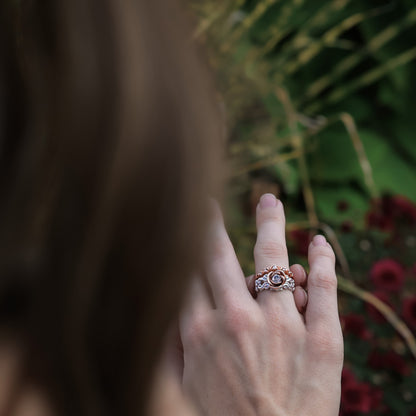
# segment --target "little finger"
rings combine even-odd
[[[290,270],[293,274],[293,278],[295,281],[296,286],[300,286],[305,287],[307,282],[307,274],[303,266],[299,264],[295,264],[291,266],[290,265]]]

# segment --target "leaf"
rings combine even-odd
[[[340,181],[344,182],[351,181],[357,181],[362,182],[363,175],[359,165],[356,153],[349,137],[345,130],[335,127],[326,130],[320,133],[316,139],[315,145],[308,157],[311,176],[314,181],[326,181],[335,182]]]
[[[403,195],[416,202],[416,185],[415,187],[416,175],[414,169],[405,162],[388,142],[386,138],[372,131],[366,130],[361,130],[360,135],[370,163],[372,167],[375,184],[378,190],[382,193],[384,192]]]
[[[270,92],[269,94],[263,96],[262,99],[266,109],[272,117],[274,117],[278,118],[278,117],[282,118],[283,111],[281,102],[277,99],[276,94]]]
[[[283,183],[285,192],[289,195],[294,195],[299,191],[300,187],[300,183],[299,172],[297,168],[294,163],[288,162],[280,163],[273,166],[272,170],[276,178]]]
[[[317,187],[314,192],[316,206],[319,218],[324,222],[340,225],[345,221],[351,221],[357,229],[363,228],[365,215],[369,206],[368,198],[361,192],[351,186],[341,184],[337,187]],[[340,203],[345,204],[345,209],[340,211],[339,207]]]
[[[406,119],[398,119],[395,128],[394,140],[398,142],[402,149],[416,162],[416,148],[415,144],[416,128],[416,120],[414,117],[412,120]]]

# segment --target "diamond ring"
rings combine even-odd
[[[285,290],[289,290],[293,292],[295,289],[295,282],[293,278],[293,274],[288,268],[274,265],[268,267],[262,271],[256,274],[255,285],[255,291],[260,292],[264,290],[280,291]]]

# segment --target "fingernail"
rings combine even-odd
[[[314,246],[326,246],[327,243],[325,237],[322,235],[317,235],[313,238],[312,242]]]
[[[278,202],[276,198],[273,194],[268,193],[261,196],[259,206],[260,204],[260,208],[266,208],[273,207],[277,206],[277,202]]]

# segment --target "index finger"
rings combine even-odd
[[[210,227],[207,244],[207,253],[205,261],[206,273],[207,278],[212,290],[215,303],[219,307],[226,307],[240,303],[244,306],[248,306],[253,300],[247,288],[244,275],[227,232],[225,228],[221,211],[218,205],[215,201],[212,205],[213,217]]]

